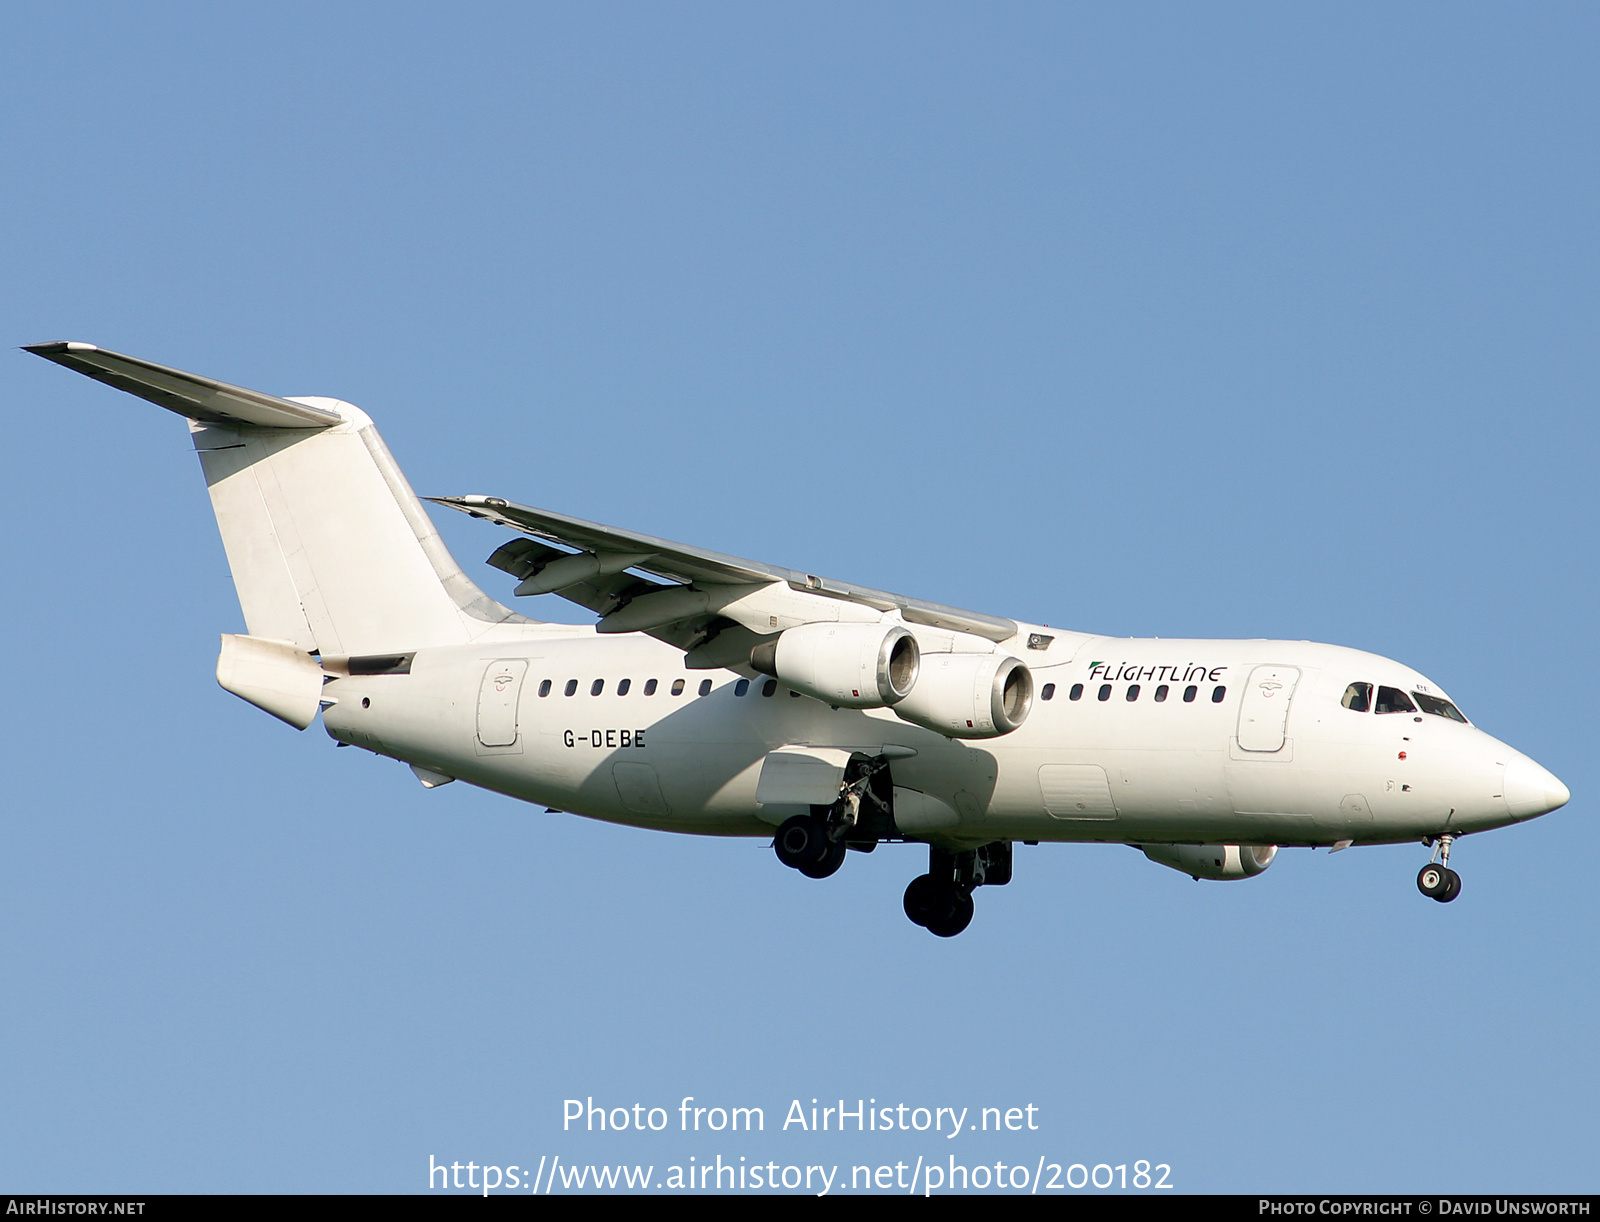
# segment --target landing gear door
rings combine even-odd
[[[770,752],[765,758],[758,781],[756,800],[763,805],[791,806],[830,805],[839,798],[842,780],[852,753],[850,749],[801,746],[785,746]]]
[[[528,666],[527,658],[493,661],[485,671],[480,687],[477,714],[477,734],[479,742],[486,747],[509,747],[516,744],[518,737],[518,706],[521,688]]]
[[[1269,754],[1281,750],[1285,743],[1289,708],[1301,671],[1292,667],[1263,665],[1254,668],[1246,685],[1240,707],[1237,736],[1240,750]]]

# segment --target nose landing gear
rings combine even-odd
[[[1435,840],[1434,860],[1422,868],[1417,877],[1417,885],[1422,894],[1442,903],[1452,902],[1459,894],[1462,886],[1459,874],[1447,866],[1454,835],[1444,833]]]

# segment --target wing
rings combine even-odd
[[[686,650],[690,666],[721,667],[744,657],[764,637],[802,623],[830,620],[875,620],[893,610],[910,623],[1002,641],[1016,635],[1019,626],[1011,620],[948,607],[656,538],[490,497],[468,496],[427,499],[529,536],[501,546],[487,563],[520,579],[517,595],[556,593],[600,615],[600,632],[642,631]]]

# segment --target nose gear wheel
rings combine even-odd
[[[1441,903],[1451,902],[1460,894],[1462,883],[1459,874],[1448,866],[1450,849],[1455,837],[1449,834],[1438,836],[1435,846],[1434,860],[1422,868],[1417,877],[1417,887],[1422,894]]]

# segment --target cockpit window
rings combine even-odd
[[[1421,693],[1412,693],[1413,697],[1423,712],[1461,722],[1465,724],[1467,720],[1450,701]]]
[[[1376,712],[1380,714],[1391,713],[1415,713],[1415,707],[1405,693],[1395,688],[1380,686],[1378,692]]]
[[[1341,702],[1343,707],[1350,710],[1363,713],[1371,711],[1372,684],[1364,682],[1353,682],[1347,688]]]

